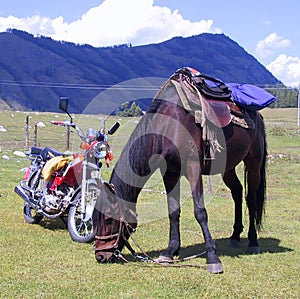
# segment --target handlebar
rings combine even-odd
[[[80,128],[79,126],[78,126],[74,123],[68,120],[66,121],[61,121],[53,120],[52,119],[51,124],[59,126],[71,127],[74,128],[77,132],[82,141],[87,141],[87,139],[84,133]],[[111,135],[115,133],[115,132],[119,127],[120,125],[117,121],[110,129],[108,132],[109,135]],[[104,135],[106,135],[105,132]]]
[[[77,133],[81,139],[81,140],[86,141],[86,140],[85,136],[83,132],[80,128],[80,127],[76,125],[76,124],[69,121],[60,121],[52,120],[51,123],[52,124],[59,126],[71,127],[75,129],[77,132]]]
[[[72,123],[69,121],[58,121],[52,120],[51,123],[52,124],[59,126],[70,126],[75,128],[76,126],[76,124]]]

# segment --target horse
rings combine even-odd
[[[220,173],[225,184],[230,190],[235,206],[233,232],[229,239],[229,246],[237,246],[240,242],[240,235],[243,231],[242,215],[243,187],[236,172],[236,167],[240,162],[244,162],[244,169],[246,189],[246,201],[249,213],[248,244],[248,252],[258,254],[260,250],[257,233],[262,223],[266,193],[266,176],[265,172],[267,151],[265,128],[263,119],[259,111],[247,111],[248,119],[252,126],[246,128],[233,122],[232,118],[224,124],[214,125],[209,120],[218,117],[221,123],[225,119],[215,115],[209,118],[208,109],[204,108],[207,104],[198,105],[197,109],[202,109],[202,121],[197,121],[198,113],[190,107],[196,104],[191,101],[189,110],[183,102],[182,95],[188,98],[193,98],[192,90],[196,96],[200,96],[194,85],[184,89],[177,89],[184,83],[191,81],[190,77],[175,74],[172,80],[168,80],[162,87],[154,98],[151,105],[132,133],[119,158],[113,170],[109,181],[103,184],[101,193],[96,203],[93,214],[95,237],[94,247],[96,261],[103,263],[116,259],[115,252],[120,252],[126,246],[130,246],[128,240],[137,227],[137,218],[136,207],[138,196],[147,181],[155,171],[159,169],[163,180],[167,196],[167,200],[169,223],[169,240],[167,248],[161,251],[156,261],[161,262],[172,262],[175,256],[179,256],[180,244],[180,178],[186,177],[191,188],[194,215],[202,230],[205,242],[207,270],[213,273],[223,273],[222,263],[218,257],[216,245],[208,226],[208,215],[204,204],[202,176]],[[221,101],[224,108],[228,103]]]

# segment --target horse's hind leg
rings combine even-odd
[[[266,196],[266,167],[267,147],[266,138],[263,120],[260,114],[256,114],[256,135],[254,136],[251,148],[248,154],[244,160],[245,166],[245,176],[247,179],[247,191],[246,200],[249,212],[249,225],[248,238],[249,242],[248,247],[248,252],[256,254],[261,252],[257,239],[257,230],[261,226]]]
[[[255,223],[257,218],[257,212],[258,208],[257,203],[257,192],[261,182],[261,176],[259,170],[254,167],[252,163],[252,165],[247,165],[246,170],[247,168],[247,173],[248,191],[246,196],[246,200],[248,208],[249,214],[249,224],[248,237],[249,243],[247,252],[256,254],[260,253],[260,248],[257,239],[257,234],[256,227]]]
[[[168,210],[170,227],[169,234],[169,242],[168,246],[165,250],[161,251],[159,256],[160,257],[156,260],[160,262],[165,261],[172,261],[174,256],[179,254],[180,244],[180,232],[179,228],[180,216],[180,183],[178,175],[174,175],[169,173],[166,173],[163,178],[167,194]]]
[[[232,197],[234,201],[235,209],[234,223],[233,228],[233,232],[230,238],[229,242],[229,246],[232,247],[239,247],[240,245],[240,235],[243,231],[242,216],[242,212],[243,192],[243,188],[236,174],[235,168],[232,169],[227,171],[226,171],[223,176],[223,180],[227,187],[230,189]]]

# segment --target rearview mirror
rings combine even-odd
[[[110,135],[114,134],[118,128],[119,128],[120,124],[121,123],[117,122],[109,129],[108,134]]]
[[[59,100],[59,109],[62,110],[62,111],[67,113],[68,111],[68,98],[64,97],[61,97]]]

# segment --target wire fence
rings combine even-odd
[[[0,132],[0,149],[12,149],[29,150],[31,146],[36,146],[41,147],[50,146],[62,151],[79,149],[80,141],[72,132],[65,130],[67,128],[50,125],[50,120],[56,117],[65,119],[65,115],[58,113],[47,113],[48,117],[47,119],[44,114],[36,112],[32,112],[25,114],[25,112],[18,112],[8,111],[8,113],[12,115],[6,118],[4,117],[5,111],[1,111],[0,124],[8,129],[7,133]],[[99,120],[103,115],[82,115],[78,116],[76,122],[80,118],[81,123],[83,119],[83,129],[91,126],[97,129],[101,126],[101,122]],[[297,124],[300,128],[300,84],[297,93]],[[16,117],[18,113],[22,114],[17,122]],[[42,127],[44,123],[46,127]]]
[[[78,151],[81,141],[75,132],[68,130],[62,126],[54,126],[50,121],[56,119],[65,120],[65,115],[57,113],[40,113],[30,112],[26,113],[22,112],[2,111],[2,115],[0,119],[0,127],[2,127],[2,132],[0,132],[0,149],[3,151],[9,151],[13,150],[28,151],[32,146],[43,147],[49,146],[61,151],[71,150]],[[89,122],[86,123],[86,126],[95,124],[95,119],[92,117],[88,117]],[[79,116],[75,119],[79,121]]]
[[[25,126],[25,151],[28,151],[30,147],[30,132],[29,134],[30,128],[29,120],[29,116],[27,113],[26,117]],[[38,130],[40,122],[36,122],[34,123],[33,138],[33,145],[31,146],[39,146],[39,145],[41,141],[38,142]],[[65,142],[66,151],[70,149],[70,127],[66,127]],[[48,143],[49,141],[49,139],[45,139],[47,140]],[[63,138],[61,138],[61,141],[63,141]]]

